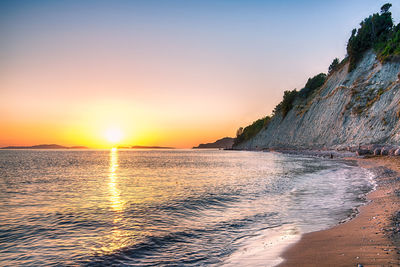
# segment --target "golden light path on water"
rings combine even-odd
[[[109,177],[109,184],[108,182],[109,188],[110,200],[111,206],[114,211],[122,211],[123,209],[124,203],[121,198],[121,193],[119,189],[117,184],[118,182],[118,178],[116,172],[118,168],[118,151],[116,148],[112,148],[110,152],[110,156]]]
[[[110,154],[109,173],[108,178],[109,198],[110,206],[114,212],[113,227],[107,237],[101,250],[104,252],[109,253],[119,249],[126,245],[126,240],[127,234],[121,230],[122,226],[122,217],[125,203],[121,196],[121,192],[119,188],[119,181],[120,177],[118,177],[117,172],[119,164],[118,163],[118,151],[115,147],[110,150]]]

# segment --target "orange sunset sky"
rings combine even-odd
[[[117,129],[122,135],[117,145],[154,145],[186,148],[235,134],[237,128],[271,113],[275,105],[279,103],[284,90],[301,89],[308,78],[325,71],[334,57],[344,58],[346,42],[352,30],[364,17],[379,9],[385,1],[359,1],[1,1],[0,9],[0,146],[51,143],[69,146],[78,145],[100,148],[111,146],[105,135],[111,129]],[[397,14],[398,6],[394,2],[392,13]]]

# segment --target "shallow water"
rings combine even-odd
[[[279,262],[279,253],[284,246],[298,239],[302,233],[323,229],[336,224],[354,214],[354,208],[366,202],[363,196],[373,187],[370,173],[351,164],[339,161],[271,153],[209,150],[10,150],[0,150],[0,265],[6,266],[23,265],[129,265],[133,266],[180,265],[273,265]]]

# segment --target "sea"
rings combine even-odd
[[[350,161],[265,152],[227,151],[218,150],[0,150],[0,266],[275,266],[281,262],[280,254],[288,246],[299,240],[304,233],[325,229],[350,219],[357,215],[357,207],[366,203],[365,195],[375,187],[373,174]]]

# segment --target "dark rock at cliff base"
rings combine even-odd
[[[373,152],[376,148],[382,148],[382,145],[375,144],[371,144],[367,146],[367,150],[368,149]]]
[[[371,150],[365,149],[359,149],[356,151],[356,155],[359,156],[368,155],[373,154]]]
[[[381,155],[381,148],[376,148],[374,151],[374,155]]]
[[[386,147],[385,147],[381,149],[381,155],[385,156],[389,155],[390,148]]]
[[[392,147],[389,151],[389,155],[394,156],[395,155],[395,151],[399,148],[395,147]]]

